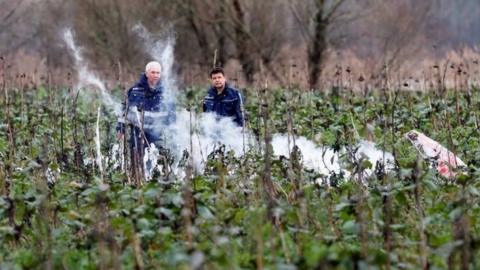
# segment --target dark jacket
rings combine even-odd
[[[231,117],[234,122],[239,126],[243,126],[244,122],[243,111],[243,99],[239,91],[232,87],[226,84],[224,89],[219,96],[216,88],[212,86],[208,91],[208,95],[204,98],[203,107],[203,112],[215,112],[218,116],[227,117]]]
[[[161,135],[159,126],[164,125],[168,125],[172,123],[176,120],[175,111],[175,103],[165,103],[164,90],[160,80],[154,88],[150,88],[146,75],[142,74],[138,82],[127,91],[127,101],[126,108],[127,116],[122,116],[117,126],[117,131],[124,133],[124,126],[123,119],[127,119],[129,123],[138,128],[143,126],[146,137],[151,141],[155,141],[159,139]]]

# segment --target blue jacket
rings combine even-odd
[[[127,95],[128,97],[126,106],[127,118],[130,124],[132,124],[138,128],[142,123],[147,139],[154,140],[159,139],[161,134],[158,134],[160,129],[157,125],[168,125],[172,123],[176,120],[175,111],[175,104],[171,103],[166,104],[164,101],[164,90],[160,80],[154,88],[150,88],[146,75],[142,74],[138,82],[128,90]],[[122,121],[125,117],[124,115],[119,121],[117,127],[117,131],[124,133],[124,124]],[[143,117],[143,123],[138,122],[141,114]],[[141,112],[140,114],[136,112]]]
[[[243,126],[244,122],[243,111],[242,113],[243,105],[243,99],[239,91],[232,87],[226,84],[224,89],[219,96],[215,87],[209,88],[207,96],[204,98],[203,107],[203,112],[214,112],[218,115],[224,117],[231,117],[234,122],[239,126]]]

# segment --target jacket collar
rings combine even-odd
[[[145,73],[142,73],[140,76],[139,81],[139,85],[140,85],[145,89],[152,91],[160,91],[162,88],[162,84],[161,79],[158,81],[156,85],[153,89],[149,87],[148,79]]]
[[[211,86],[208,91],[208,94],[212,96],[218,96],[217,89],[213,86]],[[228,83],[226,83],[225,86],[224,91],[223,89],[222,95],[228,94],[227,93],[228,89],[230,89],[230,87]]]

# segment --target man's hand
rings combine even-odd
[[[121,132],[117,132],[117,139],[120,141],[122,141],[124,136],[125,135]]]

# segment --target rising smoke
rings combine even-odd
[[[77,70],[78,78],[75,88],[76,91],[81,91],[82,89],[89,90],[95,90],[99,91],[103,104],[114,111],[115,115],[120,116],[122,111],[121,103],[114,100],[108,93],[104,83],[92,72],[88,68],[88,64],[85,60],[81,52],[81,48],[77,47],[74,40],[74,36],[70,28],[63,31],[63,38],[65,42],[70,50],[74,58],[75,62],[75,69]]]
[[[260,149],[250,131],[237,126],[230,118],[219,118],[213,114],[209,113],[196,114],[183,108],[176,108],[176,121],[166,127],[162,121],[153,124],[163,135],[162,146],[171,151],[177,161],[182,157],[184,150],[189,151],[196,172],[201,172],[205,165],[209,154],[223,144],[227,151],[233,150],[237,157],[242,155],[251,148]],[[175,37],[171,34],[159,39],[153,37],[142,25],[138,25],[133,29],[143,40],[144,47],[153,60],[160,62],[162,66],[162,82],[164,86],[164,101],[170,103],[176,103],[178,90],[177,80],[173,70]],[[121,104],[106,92],[105,84],[92,72],[88,70],[87,64],[81,54],[81,49],[76,47],[71,30],[65,30],[64,39],[73,54],[75,61],[75,66],[78,72],[78,81],[76,89],[86,89],[92,87],[98,89],[103,104],[114,111],[117,117],[121,117]],[[296,139],[296,144],[302,153],[304,165],[308,168],[315,170],[321,174],[328,175],[333,172],[338,173],[342,171],[342,166],[339,160],[339,153],[324,147],[319,147],[305,138],[300,137]],[[360,141],[358,147],[357,155],[364,155],[374,164],[378,161],[384,160],[391,165],[393,158],[391,154],[378,150],[372,142]],[[272,145],[276,156],[288,156],[293,146],[286,135],[274,134]],[[154,147],[146,150],[145,163],[157,160],[158,151]],[[148,179],[151,174],[152,166],[146,173]],[[116,144],[113,149],[120,149]]]
[[[133,27],[133,31],[143,40],[143,46],[152,59],[161,63],[162,69],[162,82],[164,86],[165,92],[164,98],[166,103],[176,103],[176,96],[178,92],[178,86],[176,76],[173,71],[175,38],[173,31],[167,31],[165,35],[161,38],[155,38],[142,24],[138,24]]]

